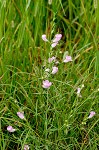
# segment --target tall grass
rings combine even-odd
[[[98,42],[99,38],[99,0],[82,1],[84,0],[74,1],[70,0],[66,1],[62,0],[52,0],[52,4],[50,6],[47,0],[23,0],[19,1],[13,0],[0,0],[0,150],[20,150],[24,149],[24,145],[29,145],[30,149],[43,150],[59,150],[57,149],[66,150],[98,150],[99,146],[99,101],[99,46]],[[62,33],[62,39],[56,47],[52,49],[49,43],[42,40],[42,35],[46,34],[49,40],[53,39],[56,33]],[[46,74],[45,69],[48,68],[52,69],[53,63],[49,64],[48,61],[48,57],[56,56],[59,62],[58,67],[58,71],[54,76],[50,73]],[[42,86],[42,82],[46,79],[53,83],[49,89],[44,89]],[[63,63],[63,58],[68,53],[72,58],[73,62]],[[9,133],[6,128],[10,125],[17,130],[13,133]],[[82,97],[77,96],[77,87],[81,88],[83,84],[84,86],[81,91]],[[24,113],[25,119],[21,119],[16,115],[19,111]],[[88,119],[89,114],[91,111],[95,111],[95,117]]]

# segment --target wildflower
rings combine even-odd
[[[56,60],[56,57],[53,56],[52,58],[48,58],[48,62],[51,63],[51,62]]]
[[[77,88],[77,96],[82,97],[80,93],[81,92],[81,88]]]
[[[54,40],[53,38],[52,42],[55,43],[59,42],[62,37],[62,34],[56,34]]]
[[[52,48],[57,47],[55,46],[59,43],[57,42],[53,43],[51,45]]]
[[[17,112],[18,117],[22,119],[24,119],[24,113],[22,112]]]
[[[53,40],[52,41],[51,47],[54,48],[58,43],[62,37],[62,34],[56,34]]]
[[[46,42],[49,40],[47,39],[45,33],[43,36],[42,34],[42,39]]]
[[[42,87],[44,88],[48,88],[53,84],[47,80],[44,80],[43,83]]]
[[[62,34],[56,34],[54,38],[51,42],[51,47],[53,48],[57,45],[59,41],[62,37]],[[48,40],[48,38],[47,40],[45,33],[44,35],[43,33],[42,38],[46,43]]]
[[[68,62],[72,61],[72,57],[67,55],[64,60],[63,62],[67,63]]]
[[[15,132],[15,130],[12,126],[8,126],[7,129],[9,132]]]
[[[56,74],[58,71],[58,67],[54,66],[53,68],[52,66],[52,74]]]
[[[28,145],[24,145],[24,150],[29,150],[29,146]]]
[[[91,111],[89,116],[88,117],[89,119],[93,117],[96,113],[93,111]]]

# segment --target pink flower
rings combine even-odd
[[[56,60],[56,57],[53,56],[52,58],[48,58],[48,62],[51,63],[51,62]]]
[[[43,80],[43,84],[42,87],[44,88],[48,88],[53,84],[47,80],[45,80],[44,82]]]
[[[56,42],[60,41],[61,37],[62,39],[62,34],[56,34],[54,39],[51,41],[54,43],[58,43]]]
[[[7,129],[9,132],[15,132],[15,130],[12,126],[8,126]]]
[[[54,48],[58,43],[62,37],[62,34],[56,34],[53,40],[52,41],[51,47]]]
[[[52,66],[52,74],[56,74],[58,71],[58,67],[54,66],[53,68]]]
[[[72,57],[67,55],[63,62],[67,63],[68,62],[72,61]]]
[[[57,45],[59,41],[62,37],[62,34],[56,34],[54,38],[51,42],[51,47],[53,48]],[[44,35],[43,33],[42,38],[46,43],[48,40],[48,38],[47,40],[45,33]]]
[[[59,43],[57,42],[53,43],[51,45],[52,48],[57,47],[55,46]]]
[[[47,39],[45,33],[43,36],[42,34],[42,39],[46,42],[49,40]]]
[[[93,111],[91,111],[89,116],[88,117],[89,119],[93,117],[96,113]]]
[[[22,112],[17,112],[18,117],[22,119],[24,119],[24,113]]]
[[[24,145],[24,150],[29,150],[29,146],[28,145]]]

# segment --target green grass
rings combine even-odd
[[[97,4],[94,8],[94,0],[86,1],[81,0],[77,1],[67,0],[69,1],[61,0],[53,1],[51,5],[48,5],[48,0],[22,0],[18,1],[14,0],[0,0],[0,150],[23,150],[25,144],[28,144],[31,150],[98,150],[99,146],[99,72],[99,1],[96,0]],[[46,34],[48,39],[52,39],[56,33],[62,33],[62,38],[58,45],[55,48],[51,49],[50,44],[42,40],[42,34]],[[48,61],[49,56],[56,56],[59,62],[58,67],[58,72],[54,75],[45,73],[46,68],[52,68],[53,64],[49,64]],[[48,89],[42,88],[42,82],[46,79],[52,82],[52,86]],[[67,53],[72,56],[73,62],[63,63],[63,56]],[[17,111],[24,111],[25,116],[25,120],[20,119],[17,115]],[[77,96],[77,88],[85,84],[81,92],[82,97],[81,98]],[[9,133],[6,128],[10,125],[17,130],[13,133]],[[96,114],[92,119],[88,119],[89,114],[92,110],[96,112]]]

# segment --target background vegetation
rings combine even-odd
[[[98,150],[99,146],[99,107],[98,103],[99,99],[99,39],[99,0],[93,0],[88,1],[80,0],[52,0],[52,4],[50,6],[47,0],[0,0],[0,150],[19,150],[23,149],[25,144],[28,144],[31,150],[35,149],[40,150]],[[56,33],[62,33],[62,39],[59,44],[53,50],[53,54],[56,55],[59,62],[58,66],[59,70],[56,75],[51,75],[47,78],[54,84],[47,90],[42,88],[42,82],[45,78],[45,68],[49,67],[47,61],[50,51],[50,45],[42,40],[42,34],[46,34],[48,39],[52,39]],[[67,50],[74,60],[72,62],[65,64],[61,63]],[[17,111],[24,111],[26,120],[21,120],[17,115]],[[84,83],[84,87],[81,92],[82,98],[77,97],[77,88],[82,86]],[[6,130],[9,125],[13,126],[17,130],[13,133],[10,133]],[[88,115],[92,110],[96,112],[96,115],[92,118],[88,119]]]

